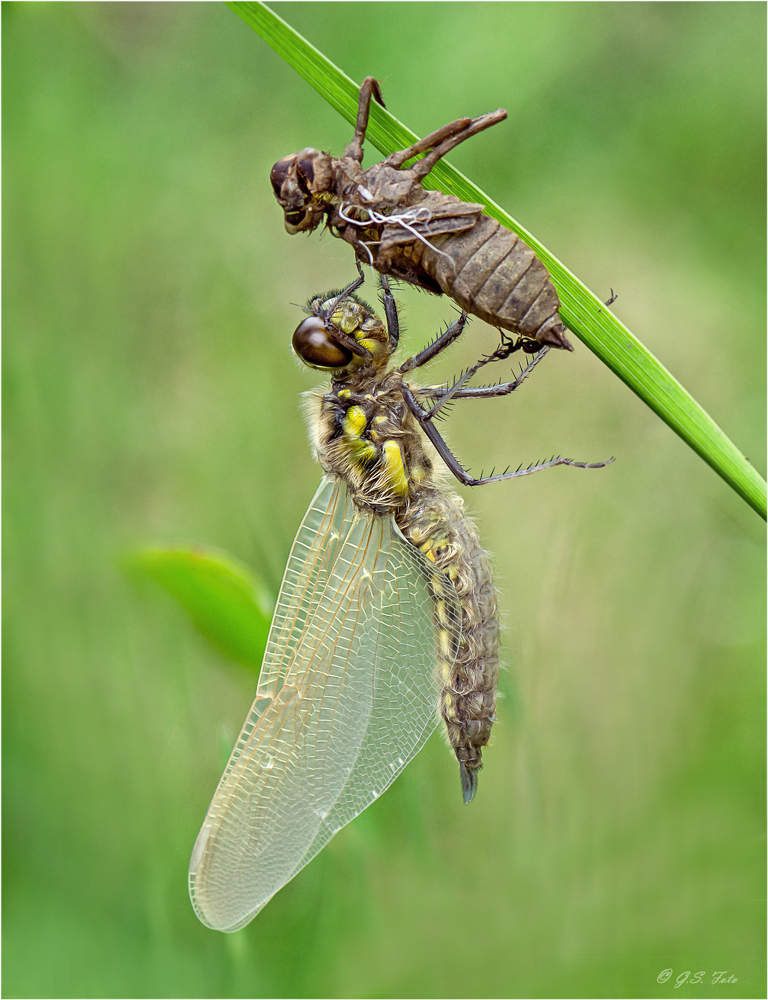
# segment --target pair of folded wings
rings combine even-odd
[[[425,198],[408,209],[404,209],[402,213],[396,210],[391,213],[395,220],[402,216],[407,219],[408,227],[396,221],[384,225],[381,236],[382,245],[405,244],[413,242],[415,233],[422,239],[428,242],[437,236],[463,233],[475,226],[483,212],[483,205],[463,202],[458,198],[435,191],[428,191]],[[409,220],[407,214],[412,214],[413,218]]]
[[[223,931],[238,931],[345,825],[376,799],[416,754],[436,726],[438,693],[431,582],[439,571],[400,533],[393,520],[358,512],[341,480],[324,478],[300,526],[289,557],[267,645],[256,698],[215,793],[193,851],[189,875],[190,896],[197,915],[205,925]],[[440,574],[441,590],[448,593],[449,610],[458,621],[457,600],[447,579]]]

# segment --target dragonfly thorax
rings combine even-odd
[[[399,371],[359,371],[357,378],[348,375],[332,382],[331,391],[321,398],[315,435],[317,456],[324,470],[344,479],[357,505],[379,515],[401,511],[422,491],[431,486],[433,466],[421,432],[402,398],[403,376]]]

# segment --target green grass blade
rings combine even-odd
[[[690,394],[584,284],[514,219],[457,170],[441,160],[424,184],[449,192],[466,201],[482,203],[490,215],[515,232],[541,257],[551,274],[561,301],[560,314],[565,324],[756,511],[766,518],[766,481]],[[266,6],[258,2],[228,2],[228,6],[260,36],[350,123],[355,124],[359,86]],[[410,144],[418,137],[377,104],[372,103],[367,139],[385,155]]]
[[[129,574],[149,578],[164,588],[186,612],[199,632],[224,655],[258,673],[260,669],[269,630],[273,605],[262,583],[246,568],[222,552],[209,548],[197,547],[193,549],[152,547],[132,553],[123,560]]]

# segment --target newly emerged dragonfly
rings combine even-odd
[[[458,762],[465,803],[474,797],[482,755],[494,722],[499,658],[499,629],[496,598],[489,563],[461,501],[440,487],[434,464],[437,455],[464,484],[475,485],[512,478],[558,464],[598,467],[561,458],[530,467],[474,479],[463,470],[439,434],[434,420],[448,401],[504,395],[516,390],[548,349],[534,356],[513,381],[471,388],[467,380],[485,365],[508,358],[522,343],[508,339],[450,385],[420,389],[409,376],[460,336],[467,320],[465,312],[426,348],[397,367],[390,366],[399,339],[398,314],[386,278],[381,278],[386,325],[353,293],[362,278],[343,291],[318,297],[293,335],[293,349],[307,366],[332,373],[328,391],[310,394],[309,419],[315,452],[325,474],[297,533],[283,579],[254,702],[211,803],[193,851],[189,875],[190,895],[197,915],[208,927],[229,932],[243,927],[344,826],[381,795],[425,743],[441,717]]]

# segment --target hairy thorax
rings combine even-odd
[[[401,514],[418,495],[433,485],[433,464],[425,449],[424,438],[415,420],[404,404],[401,389],[405,379],[399,371],[385,371],[372,366],[370,372],[356,372],[355,382],[364,381],[366,391],[360,391],[343,378],[332,382],[331,391],[321,396],[310,394],[310,408],[316,414],[314,443],[317,457],[324,470],[345,479],[355,504],[377,515]]]

